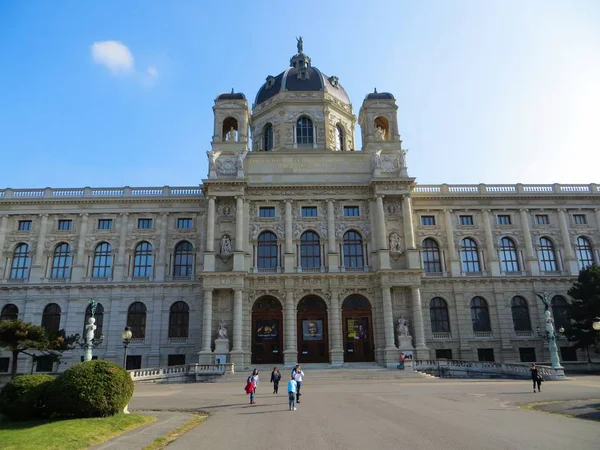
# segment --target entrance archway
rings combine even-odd
[[[371,306],[368,300],[361,295],[355,294],[346,298],[342,305],[344,352],[344,362],[355,362],[374,361],[374,335],[372,327],[372,313]]]
[[[282,306],[277,298],[269,296],[265,296],[256,300],[252,309],[252,355],[251,362],[254,364],[275,364],[283,362],[283,321]]]
[[[299,303],[297,310],[297,325],[298,361],[302,363],[325,363],[329,362],[328,323],[327,306],[324,300],[314,294],[303,298]]]

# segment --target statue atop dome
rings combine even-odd
[[[303,39],[301,35],[300,37],[296,37],[297,43],[297,48],[298,54],[303,54]]]

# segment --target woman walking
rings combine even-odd
[[[536,384],[538,392],[541,392],[541,388],[542,376],[538,373],[538,369],[536,367],[532,362],[530,372],[531,370],[531,376],[533,383],[533,391],[535,394],[536,390]]]
[[[250,395],[250,404],[254,404],[256,403],[254,399],[255,399],[256,389],[259,383],[259,373],[258,369],[254,369],[251,375],[248,377],[247,382],[246,393],[247,391]]]
[[[274,368],[271,375],[271,380],[270,380],[273,384],[274,389],[273,393],[276,394],[278,393],[278,389],[279,383],[281,379],[281,375],[277,367],[274,367]]]

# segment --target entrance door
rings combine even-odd
[[[257,300],[253,306],[252,319],[252,356],[251,360],[253,364],[277,364],[283,362],[283,345],[282,341],[283,337],[283,320],[281,303],[275,297],[262,297]]]
[[[372,316],[370,303],[365,297],[358,295],[351,295],[344,300],[342,307],[344,342],[344,362],[367,362],[374,361],[374,351],[372,321]]]
[[[319,296],[309,296],[302,299],[299,304],[297,315],[298,361],[301,363],[325,363],[329,362],[328,324],[327,309],[326,303]]]

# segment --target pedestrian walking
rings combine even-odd
[[[292,374],[291,378],[288,383],[288,388],[289,410],[296,410],[296,401],[297,383],[295,380],[295,376],[293,375]]]
[[[300,403],[301,390],[303,382],[304,373],[301,369],[300,365],[299,364],[293,369],[292,373],[292,377],[293,376],[297,384],[296,397],[296,403]]]
[[[256,404],[255,400],[256,390],[259,383],[259,373],[258,369],[254,369],[252,373],[248,378],[245,390],[250,396],[250,404]]]
[[[537,387],[538,392],[541,392],[541,384],[543,380],[541,374],[539,374],[538,370],[535,365],[532,362],[530,372],[531,370],[531,378],[533,382],[533,391],[535,394],[536,390],[536,385]]]
[[[273,389],[274,387],[273,393],[276,394],[278,393],[278,389],[279,383],[281,379],[281,375],[277,367],[274,367],[273,372],[272,370],[271,378],[270,382],[273,383]]]

